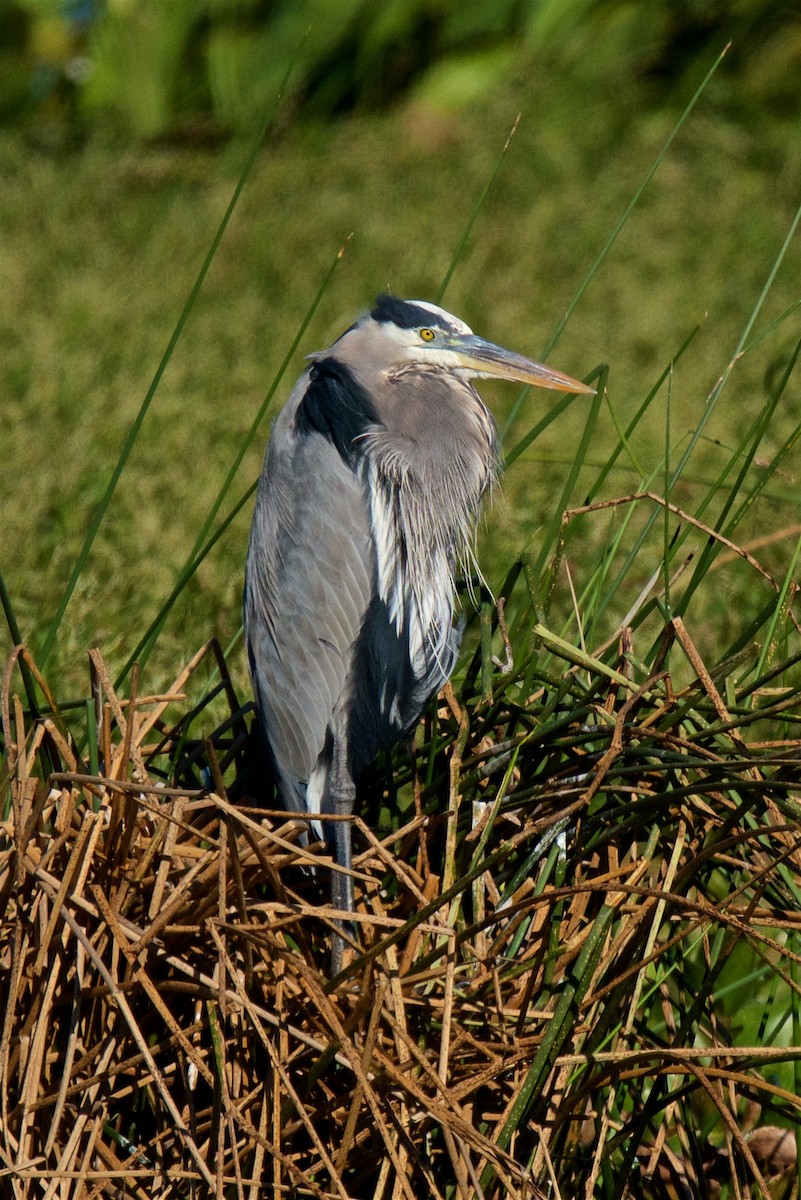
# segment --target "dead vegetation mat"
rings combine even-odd
[[[3,680],[0,854],[0,1195],[18,1197],[407,1197],[782,1195],[795,1179],[799,982],[801,978],[801,742],[786,733],[799,699],[781,672],[750,694],[726,694],[722,674],[707,670],[680,621],[667,627],[655,670],[639,672],[625,643],[604,659],[552,657],[550,671],[509,677],[478,671],[432,707],[412,754],[398,758],[392,788],[376,773],[355,823],[359,949],[340,978],[328,979],[328,857],[323,844],[302,845],[303,823],[225,792],[247,754],[248,724],[216,648],[205,647],[163,696],[141,695],[135,671],[125,696],[114,690],[99,653],[91,656],[92,702],[61,712],[25,649],[14,651]],[[205,712],[185,705],[187,685],[214,653],[231,717],[205,743],[196,736]],[[739,993],[730,971],[739,954],[749,993],[765,1014],[760,1028],[735,1019]],[[692,669],[693,683],[676,692],[668,666],[671,653]]]

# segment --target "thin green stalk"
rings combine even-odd
[[[797,300],[780,314],[755,336],[753,340],[743,347],[743,354],[749,353],[775,331],[794,313],[801,307],[801,300]]]
[[[546,359],[562,334],[571,316],[595,275],[611,250],[628,219],[683,126],[717,70],[729,49],[727,45],[707,73],[673,128],[653,163],[646,173],[635,193],[593,262],[544,348],[542,357]],[[503,431],[504,438],[519,414],[526,392],[523,392],[511,410]]]
[[[507,137],[494,169],[479,196],[475,204],[436,296],[436,303],[441,303],[456,267],[461,258],[463,252],[473,228],[499,172],[521,119],[521,114],[518,114]]]
[[[582,436],[561,494],[543,536],[540,551],[533,570],[539,575],[545,574],[546,559],[553,554],[559,538],[563,514],[570,505],[570,500],[579,474],[584,464],[585,457],[590,447],[595,426],[600,409],[608,375],[608,368],[604,367],[598,382],[598,390],[592,400],[588,417],[582,432]],[[552,574],[558,565],[558,557],[554,556]]]
[[[512,450],[504,454],[505,465],[507,470],[528,447],[551,424],[571,405],[580,397],[571,393],[562,396],[543,416],[519,441]],[[591,384],[597,383],[597,393],[602,395],[608,375],[608,367],[604,365],[588,376],[587,382]]]
[[[173,588],[154,619],[128,658],[117,679],[115,686],[119,687],[136,660],[143,667],[152,652],[167,616],[210,548],[206,543],[213,523],[237,473],[246,452],[256,437],[278,386],[297,350],[299,344],[344,254],[350,239],[348,238],[335,257],[308,308],[293,340],[231,465]],[[255,484],[227,516],[223,524],[225,529],[255,489]]]
[[[115,681],[115,688],[119,688],[134,662],[138,661],[141,668],[151,653],[159,633],[171,609],[190,579],[255,492],[258,481],[254,481],[229,512],[206,543],[191,561],[187,562],[170,593],[142,639]]]
[[[554,1014],[513,1106],[497,1138],[498,1147],[506,1151],[515,1132],[525,1119],[548,1075],[573,1025],[578,1008],[590,985],[616,909],[603,905],[575,963],[560,986],[559,997]],[[492,1170],[488,1167],[481,1181],[483,1187],[489,1186]]]
[[[681,476],[682,471],[701,437],[702,433],[711,417],[735,366],[743,355],[751,332],[801,220],[801,205],[799,205],[780,249],[743,330],[730,360],[708,398],[704,412],[671,478],[671,483],[675,483]],[[706,568],[706,561],[702,555],[702,560],[697,564],[690,582],[679,602],[676,611],[680,616],[685,613],[691,597],[703,576]],[[719,490],[710,490],[695,514],[700,517]],[[721,478],[720,484],[733,466],[734,457]]]
[[[589,642],[594,641],[594,630],[600,616],[599,607],[602,589],[607,579],[615,557],[619,550],[627,530],[635,514],[634,506],[630,505],[624,510],[622,519],[617,530],[613,529],[616,514],[614,509],[610,511],[609,528],[605,549],[600,561],[591,576],[579,599],[579,609],[586,614],[586,635]],[[564,624],[563,637],[569,637],[568,630],[573,619],[572,613],[569,621]]]
[[[715,527],[719,532],[756,453],[768,421],[784,390],[801,348],[797,347],[773,395],[738,447],[733,450],[728,461],[716,478],[709,482],[705,495],[696,511],[697,516],[703,513],[715,496],[720,494],[726,479],[736,462],[741,461],[741,471]],[[640,557],[642,549],[661,513],[656,508],[648,516],[632,547],[601,602],[599,612],[603,612],[615,599],[627,574]],[[725,536],[731,537],[736,526],[774,474],[780,462],[801,434],[801,423],[777,454],[767,469],[761,471],[751,494],[747,497],[723,531]],[[704,562],[704,569],[700,572],[697,567],[681,597],[680,606],[683,612],[689,600],[687,592],[690,587],[694,590],[705,576],[711,557],[716,551],[716,546],[705,545],[700,557]],[[664,484],[666,493],[670,493],[680,478],[686,483],[688,478],[681,471],[689,456],[689,446],[683,453],[678,467],[668,472]],[[672,562],[688,537],[692,527],[686,527],[670,539],[669,554]]]
[[[258,434],[276,391],[294,357],[323,296],[329,287],[336,270],[343,258],[351,239],[349,235],[335,256],[307,310],[245,437],[241,443],[220,490],[211,507],[188,558],[187,566],[204,544],[223,501],[230,488],[247,451]]]
[[[2,573],[0,573],[0,600],[6,619],[13,645],[18,646],[24,642],[16,617],[12,602]],[[36,714],[38,710],[34,680],[26,662],[20,658],[19,663],[24,687],[29,708],[32,713]]]
[[[2,573],[0,573],[0,599],[6,619],[13,645],[20,645],[23,640],[8,590]]]
[[[799,536],[779,593],[775,603],[774,610],[767,628],[756,669],[757,679],[761,676],[765,668],[768,658],[774,650],[774,640],[780,619],[786,613],[788,594],[793,581],[795,570],[801,551],[801,538]]]
[[[789,965],[790,975],[793,985],[790,995],[790,1002],[792,1009],[792,1021],[793,1043],[796,1047],[801,1045],[801,971],[796,957],[792,957]],[[801,1096],[801,1059],[793,1056],[793,1068],[794,1090],[796,1096]],[[796,1154],[796,1165],[801,1161],[801,1123],[796,1122],[795,1132]],[[797,937],[793,937],[795,953],[798,954],[799,950]]]
[[[598,494],[620,455],[627,446],[632,435],[646,414],[664,382],[671,377],[672,369],[685,353],[701,328],[700,323],[692,329],[650,389],[624,431],[620,430],[616,448],[609,457],[599,464],[599,473],[587,492],[587,502],[591,503]],[[554,418],[560,414],[576,398],[570,395],[548,412],[536,426],[528,432],[506,457],[507,469],[514,461]],[[600,617],[617,589],[617,584],[611,586],[609,595],[601,601],[600,581],[596,587],[594,621]],[[608,368],[604,367],[599,371],[598,390],[606,396]],[[608,576],[614,556],[607,555],[605,559],[606,565],[604,574]],[[576,457],[572,456],[566,461],[575,467]],[[586,466],[592,462],[585,453],[583,461]],[[543,540],[544,549],[551,544],[547,536]],[[630,563],[636,560],[636,550],[630,557]],[[625,569],[618,576],[618,583],[625,573]],[[637,549],[645,537],[644,533],[638,543]]]
[[[671,607],[670,595],[671,533],[671,515],[668,506],[671,494],[670,471],[671,443],[671,413],[673,374],[672,368],[669,374],[665,410],[664,494],[665,504],[663,511],[663,559],[662,563],[664,584],[663,588],[665,609],[669,615]]]
[[[84,542],[46,635],[40,655],[41,668],[45,668],[51,653],[65,612],[84,569],[96,537],[165,371],[197,298],[247,179],[250,174],[264,140],[273,123],[289,80],[294,71],[300,49],[284,76],[273,106],[266,118],[255,140],[228,205],[215,233],[205,258],[135,419],[126,437],[115,467],[90,523]]]
[[[730,540],[735,529],[775,471],[775,459],[770,469],[762,470],[755,486],[726,525],[726,520],[739,493],[756,455],[766,429],[784,392],[801,353],[801,341],[799,341],[778,385],[754,423],[747,436],[750,441],[750,448],[743,454],[739,472],[714,526],[716,531],[722,531]],[[712,560],[720,550],[720,543],[708,541],[704,547],[682,598],[682,605],[686,608],[692,595],[702,581]],[[726,475],[742,452],[738,450],[732,456],[718,483],[720,488]]]
[[[634,432],[649,409],[651,404],[665,382],[671,375],[676,365],[686,352],[701,328],[700,322],[692,329],[663,370],[645,397],[626,428],[625,432],[619,432],[618,444],[612,452],[588,494],[589,503],[599,493],[603,484],[616,464],[619,457],[624,449],[628,450],[628,444]],[[609,403],[610,413],[613,407]]]

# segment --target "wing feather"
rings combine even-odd
[[[374,567],[368,511],[363,484],[328,438],[308,428],[299,436],[294,418],[310,380],[307,371],[274,426],[257,495],[245,583],[245,623],[249,654],[265,736],[283,784],[285,801],[294,808],[305,807],[305,786],[325,749],[328,728],[344,698],[355,644],[371,597]]]

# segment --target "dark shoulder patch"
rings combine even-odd
[[[330,441],[348,466],[354,467],[360,456],[361,448],[358,439],[370,426],[381,423],[370,395],[357,380],[349,368],[333,358],[325,358],[315,362],[311,369],[309,384],[296,412],[296,427],[299,434],[319,433]]]
[[[410,302],[399,299],[388,294],[381,294],[376,300],[370,316],[376,321],[392,323],[401,328],[417,328],[423,326],[441,326],[442,324],[437,315]]]

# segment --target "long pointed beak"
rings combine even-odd
[[[583,394],[595,394],[595,389],[564,374],[471,334],[459,340],[450,347],[458,358],[461,365],[473,376],[506,379],[554,390]]]

